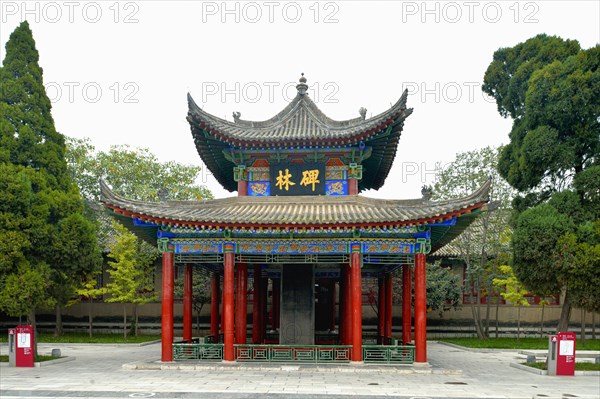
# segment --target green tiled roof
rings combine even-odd
[[[346,196],[235,197],[202,201],[167,201],[154,203],[128,200],[113,193],[105,183],[101,183],[102,202],[116,213],[160,224],[203,227],[216,226],[253,226],[257,227],[276,226],[307,226],[311,225],[336,226],[363,226],[376,224],[397,226],[426,224],[447,220],[453,217],[463,215],[480,208],[487,202],[490,185],[489,181],[472,195],[462,198],[448,201],[404,200],[386,200],[363,197],[358,195]]]
[[[393,106],[384,112],[368,119],[363,116],[343,121],[336,121],[326,116],[309,97],[306,93],[299,90],[298,94],[283,110],[273,117],[264,121],[249,121],[236,118],[235,123],[215,116],[200,108],[188,93],[188,119],[197,150],[201,158],[211,172],[225,189],[234,192],[238,187],[233,178],[233,164],[225,158],[223,151],[231,148],[252,149],[279,149],[306,147],[336,147],[355,146],[361,143],[374,149],[371,157],[363,162],[364,170],[363,178],[359,183],[359,189],[377,189],[382,186],[388,174],[395,156],[404,121],[413,111],[406,108],[407,90]]]

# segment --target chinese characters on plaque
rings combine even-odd
[[[282,163],[270,166],[270,181],[271,195],[289,196],[294,195],[325,195],[325,165],[322,163],[307,163],[301,164]]]

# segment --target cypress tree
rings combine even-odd
[[[0,193],[0,296],[0,309],[11,316],[29,315],[31,323],[35,323],[35,309],[42,306],[55,305],[60,316],[60,308],[66,304],[85,277],[100,266],[101,257],[96,240],[95,225],[84,217],[84,208],[78,189],[69,176],[65,156],[65,137],[56,131],[51,113],[51,104],[43,85],[43,72],[38,63],[39,57],[29,24],[25,21],[12,33],[6,45],[5,59],[0,70]]]

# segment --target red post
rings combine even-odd
[[[348,181],[348,195],[357,195],[358,193],[358,179],[354,178],[349,178]]]
[[[415,362],[427,362],[426,341],[426,269],[425,254],[417,254],[415,257],[415,348]]]
[[[161,345],[162,343],[161,360],[164,362],[171,362],[173,359],[173,351],[172,347],[173,343],[173,308],[174,286],[174,256],[173,252],[163,252],[162,257],[162,311],[161,334]]]
[[[224,277],[223,280],[223,284],[220,291],[221,302],[220,317],[220,334],[224,333],[224,327],[225,323],[224,310],[225,301],[224,290]]]
[[[224,263],[224,276],[223,291],[224,301],[223,305],[224,323],[224,361],[234,361],[234,261],[233,244],[225,244]]]
[[[392,277],[391,273],[387,273],[385,277],[385,298],[386,302],[385,309],[385,335],[387,343],[391,343],[392,334],[393,318],[393,308],[392,285]]]
[[[412,296],[411,267],[408,263],[403,266],[402,284],[403,282],[402,295],[402,343],[405,345],[411,342],[411,330],[412,326],[411,319],[411,302]]]
[[[352,345],[352,304],[351,293],[350,268],[348,264],[344,268],[344,294],[345,298],[344,311],[344,338],[343,345]]]
[[[237,279],[236,312],[236,344],[246,344],[247,334],[246,326],[247,328],[247,264],[243,263],[238,265]]]
[[[247,196],[248,194],[248,181],[246,180],[241,180],[241,178],[238,182],[238,196]]]
[[[386,301],[385,277],[381,275],[378,279],[378,344],[384,344],[385,342],[384,335],[385,337],[385,322],[386,308],[385,310]]]
[[[210,336],[217,336],[219,332],[219,277],[216,272],[213,272],[211,279],[211,319]]]
[[[260,314],[262,310],[261,303],[261,288],[262,278],[261,276],[262,272],[260,264],[254,264],[253,289],[253,307],[252,340],[252,344],[258,344],[262,343],[261,341],[260,322]]]
[[[352,318],[352,353],[351,360],[357,362],[362,361],[362,296],[361,275],[362,257],[359,244],[353,244],[352,247],[350,271],[351,276]]]
[[[193,309],[192,305],[193,295],[192,291],[193,271],[191,263],[185,265],[184,273],[183,314],[183,340],[191,344],[192,336],[192,331]]]

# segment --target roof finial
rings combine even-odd
[[[304,73],[301,73],[301,77],[299,80],[300,83],[296,85],[297,91],[298,89],[298,94],[302,95],[306,94],[308,87],[307,83],[306,85],[307,80],[304,76]]]
[[[362,119],[365,120],[366,118],[367,109],[363,107],[362,106],[359,110],[359,113]]]

